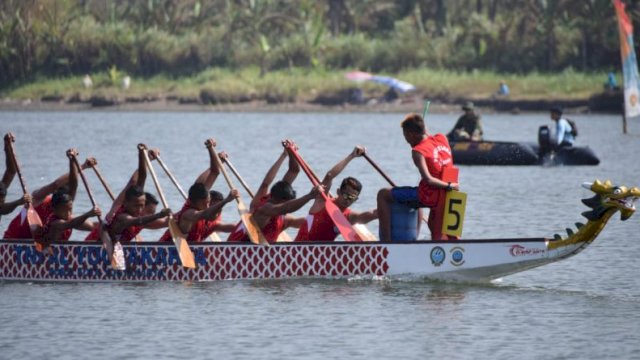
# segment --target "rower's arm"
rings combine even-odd
[[[293,184],[294,181],[298,175],[299,171],[300,171],[300,167],[297,161],[294,156],[289,156],[289,167],[283,178],[283,181],[287,182],[289,184]]]
[[[333,179],[339,175],[346,167],[350,161],[357,157],[362,156],[365,152],[365,148],[361,146],[356,146],[350,154],[331,168],[326,174],[322,182],[326,189],[330,189]]]
[[[0,205],[0,215],[5,215],[10,213],[14,211],[17,207],[26,203],[30,201],[31,198],[29,194],[25,194],[19,199],[12,202],[4,202],[6,203]]]
[[[285,228],[291,227],[294,228],[299,228],[304,225],[306,221],[306,217],[295,217],[291,215],[287,215],[285,218]]]
[[[272,166],[267,173],[250,204],[250,208],[253,209],[258,205],[261,198],[268,194],[270,184],[274,181],[278,171],[284,160],[287,155],[287,151],[283,151],[279,157]]]
[[[422,179],[430,186],[444,189],[448,187],[448,183],[441,180],[431,175],[428,169],[424,156],[417,151],[413,150],[412,153],[412,157],[415,165],[418,169],[420,173]],[[458,183],[453,183],[452,181],[451,185],[452,189],[458,189]]]
[[[368,211],[357,213],[359,212],[353,212],[353,211],[349,214],[348,219],[351,224],[364,224],[369,222],[378,218],[378,213],[377,209],[373,209]]]
[[[297,211],[309,201],[313,199],[317,196],[320,191],[324,191],[324,187],[320,184],[318,187],[314,187],[311,191],[302,197],[284,202],[279,204],[267,204],[261,207],[256,211],[256,215],[260,215],[264,217],[269,218],[275,216],[286,214]]]
[[[147,145],[140,143],[142,144],[138,144],[138,149],[139,161],[136,181],[136,185],[142,189],[143,189],[146,181],[147,174],[147,170],[145,158],[145,152],[147,149]]]
[[[134,217],[127,214],[122,216],[115,221],[112,231],[115,234],[119,234],[127,228],[134,225],[141,226],[145,226],[150,223],[158,219],[161,219],[165,217],[170,213],[170,209],[164,209],[156,214],[146,215],[148,216]]]
[[[75,200],[75,196],[77,192],[78,182],[78,168],[75,164],[74,158],[79,154],[75,149],[69,149],[66,154],[69,159],[69,177],[68,182],[69,194],[72,200]]]
[[[217,224],[214,228],[214,231],[219,232],[231,233],[235,229],[237,224],[235,223],[219,223],[221,224]]]
[[[226,198],[220,201],[204,210],[198,211],[188,211],[183,214],[181,219],[192,223],[197,221],[201,219],[213,220],[222,209],[225,205],[239,197],[239,192],[235,189],[230,192]]]
[[[11,149],[10,142],[13,141],[13,136],[10,132],[4,136],[4,143],[5,159],[6,165],[5,172],[2,178],[2,182],[5,186],[5,189],[8,189],[11,183],[17,172],[15,164],[13,160],[13,155]]]
[[[204,184],[206,189],[209,190],[215,182],[220,173],[220,169],[218,168],[217,163],[215,159],[216,154],[215,149],[216,143],[214,139],[208,139],[205,143],[209,154],[210,160],[210,165],[208,169],[200,175],[196,181]]]
[[[33,205],[36,206],[43,202],[46,197],[57,189],[67,184],[69,180],[69,173],[65,173],[65,174],[59,177],[52,182],[36,190],[32,193]]]
[[[150,222],[144,225],[145,230],[146,229],[156,229],[167,228],[168,226],[169,221],[169,217],[165,217],[163,218],[157,219]]]

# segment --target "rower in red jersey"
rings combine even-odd
[[[144,211],[146,204],[146,197],[143,188],[139,184],[143,185],[146,178],[146,171],[145,152],[147,148],[144,144],[138,144],[139,159],[138,180],[136,185],[128,187],[124,193],[124,199],[121,205],[116,208],[117,202],[112,206],[112,210],[115,209],[111,221],[108,221],[106,226],[112,239],[119,242],[129,242],[135,238],[142,229],[147,228],[151,228],[155,224],[166,227],[168,220],[167,216],[171,213],[169,209],[164,209],[156,214],[145,215]],[[155,159],[158,154],[154,149],[149,152],[150,157]]]
[[[289,214],[299,209],[316,196],[324,188],[320,185],[314,188],[304,196],[296,199],[296,194],[291,184],[299,172],[299,166],[294,157],[289,157],[289,168],[282,180],[277,182],[269,189],[270,185],[284,160],[289,154],[285,149],[277,160],[267,173],[263,181],[251,202],[250,210],[255,220],[262,231],[267,241],[276,242],[280,233],[289,227],[299,227],[304,220],[297,219]],[[234,230],[229,236],[228,241],[235,241],[248,242],[249,238],[243,223],[239,222]],[[285,140],[286,145],[290,140]]]
[[[70,171],[48,184],[36,190],[31,194],[32,200],[32,205],[42,221],[45,221],[53,211],[52,204],[52,197],[54,193],[67,193],[73,201],[75,198],[78,182],[76,176],[70,176],[71,172],[76,172],[72,169],[76,166],[70,163]],[[4,239],[33,239],[28,222],[26,220],[26,209],[19,213],[10,223],[4,234]],[[81,168],[86,169],[90,167],[92,162],[96,162],[94,158],[89,158],[82,164]]]
[[[139,162],[138,167],[133,173],[124,189],[118,194],[105,218],[107,224],[112,220],[115,213],[117,211],[121,208],[125,198],[125,194],[128,189],[134,186],[141,188],[143,188],[146,181],[146,164],[143,157],[139,157]],[[158,203],[158,199],[152,194],[148,192],[145,192],[145,205],[142,214],[145,216],[155,214]],[[168,224],[168,219],[164,218],[165,219],[159,219],[145,225],[144,229],[155,229],[166,228]],[[96,241],[100,240],[100,229],[98,225],[85,239],[85,241]],[[156,155],[159,155],[159,150],[153,149],[148,152],[152,161],[156,159]],[[135,235],[136,241],[142,241],[142,236],[139,234]]]
[[[8,189],[17,172],[17,170],[13,158],[12,148],[10,143],[16,140],[12,133],[7,133],[4,137],[4,145],[6,168],[0,184],[0,220],[3,215],[9,214],[14,211],[17,207],[31,201],[31,194],[25,194],[20,198],[14,201],[9,202],[5,202]]]
[[[234,224],[228,224],[232,226],[222,226],[221,219],[221,211],[224,206],[239,196],[237,190],[232,190],[226,198],[213,200],[211,194],[210,189],[217,178],[220,172],[214,157],[218,156],[214,150],[216,143],[214,139],[209,139],[204,143],[209,153],[210,163],[210,167],[197,178],[195,183],[190,187],[187,200],[180,211],[174,215],[180,229],[186,236],[187,241],[201,242],[205,240],[209,235],[215,231],[227,230],[228,233],[234,228]],[[159,241],[170,241],[172,238],[170,231],[167,230]],[[217,196],[217,191],[213,193]]]
[[[334,241],[339,232],[326,209],[324,196],[317,196],[309,211],[309,215],[304,220],[294,241]],[[332,199],[352,225],[358,223],[367,223],[377,218],[377,210],[375,209],[361,213],[353,211],[349,208],[358,198],[362,189],[362,184],[356,179],[352,177],[346,177],[342,182],[337,191],[337,197]],[[343,171],[350,161],[357,157],[361,156],[365,153],[365,149],[358,145],[349,155],[338,163],[327,172],[322,182],[326,189],[330,189],[333,180]]]
[[[73,197],[67,193],[58,191],[53,194],[51,202],[52,212],[45,220],[43,224],[42,235],[43,240],[48,243],[56,241],[69,241],[73,228],[90,231],[94,228],[94,224],[87,220],[91,217],[102,215],[100,209],[96,207],[82,215],[74,218],[73,215]],[[74,160],[78,153],[75,149],[70,149],[66,152],[71,164],[70,178],[74,178],[78,175]]]

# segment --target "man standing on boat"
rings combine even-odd
[[[125,242],[129,242],[135,238],[137,234],[145,228],[157,228],[160,226],[167,226],[167,217],[170,213],[170,209],[164,209],[158,213],[145,215],[144,211],[146,203],[146,196],[143,188],[147,172],[145,158],[147,148],[145,144],[138,144],[139,163],[138,170],[138,178],[136,184],[127,188],[124,194],[124,202],[119,206],[115,201],[112,209],[118,206],[114,212],[111,220],[107,219],[107,226],[110,236],[114,241]],[[154,149],[149,152],[150,158],[155,158],[159,154]]]
[[[221,221],[221,211],[224,206],[239,196],[238,191],[234,189],[229,193],[227,197],[220,200],[218,198],[218,192],[210,191],[220,172],[214,157],[218,156],[214,150],[216,143],[214,139],[208,139],[205,143],[210,159],[210,166],[197,178],[195,183],[190,188],[188,192],[188,199],[185,203],[180,211],[174,215],[183,234],[187,235],[185,240],[198,242],[203,241],[213,232],[217,230],[227,230],[229,233],[235,226],[224,226]],[[159,240],[162,241],[171,241],[172,235],[168,229]],[[212,193],[217,198],[212,200]]]
[[[43,222],[53,213],[52,200],[54,193],[67,193],[73,201],[75,197],[78,184],[77,176],[70,176],[75,166],[74,164],[70,169],[69,173],[64,174],[52,182],[34,191],[31,196],[34,209]],[[26,221],[26,208],[11,221],[4,234],[4,239],[33,239],[28,221]],[[95,162],[95,158],[88,158],[81,166],[82,169],[86,169],[92,166]]]
[[[428,223],[432,240],[449,239],[446,235],[442,234],[442,208],[441,204],[445,199],[445,191],[458,190],[459,186],[457,182],[446,182],[442,180],[445,167],[453,165],[451,150],[446,137],[442,134],[431,135],[427,132],[422,116],[412,113],[405,116],[401,124],[405,140],[412,146],[412,155],[413,161],[419,172],[421,177],[418,187],[398,187],[381,189],[378,193],[377,200],[377,207],[380,225],[380,241],[391,241],[391,204],[395,202],[404,204],[410,207],[419,208],[426,207],[431,208]]]
[[[559,107],[555,106],[550,109],[550,118],[557,123],[556,124],[555,135],[556,135],[555,144],[554,144],[556,148],[568,147],[572,147],[575,141],[574,132],[572,126],[566,118],[562,117],[563,110]]]
[[[73,215],[73,204],[74,198],[68,193],[57,191],[52,196],[51,205],[52,211],[48,218],[44,219],[42,234],[43,240],[48,243],[56,241],[69,241],[73,228],[82,230],[91,231],[95,226],[95,224],[87,220],[91,217],[102,215],[100,209],[96,207],[82,215],[74,218]],[[78,154],[75,149],[69,149],[66,154],[70,162],[70,178],[76,178],[78,171],[74,161]]]
[[[319,191],[319,186],[313,189],[303,197],[296,199],[296,194],[291,185],[299,173],[300,168],[295,158],[289,156],[289,168],[282,180],[278,181],[269,189],[269,187],[275,178],[280,167],[289,153],[285,149],[269,170],[250,204],[250,210],[255,220],[262,231],[268,242],[276,242],[281,232],[290,227],[300,227],[301,221],[288,214],[296,211],[309,201],[315,198]],[[229,236],[228,241],[237,241],[248,242],[249,238],[246,230],[240,221],[234,230]],[[285,146],[291,140],[284,140]]]
[[[308,217],[302,219],[299,231],[294,241],[334,241],[339,232],[328,213],[325,206],[325,201],[323,196],[317,196],[309,211]],[[377,218],[377,209],[372,210],[360,213],[353,211],[349,208],[358,198],[362,188],[362,184],[356,179],[352,177],[346,177],[342,182],[337,191],[337,197],[333,199],[335,203],[340,209],[350,223],[367,223]],[[357,157],[361,157],[365,152],[364,147],[356,146],[352,152],[328,171],[321,184],[328,190],[331,188],[332,182],[345,168],[351,160]]]
[[[462,106],[462,110],[466,113],[460,116],[451,132],[447,136],[450,141],[483,141],[483,131],[480,116],[475,113],[474,104],[469,101]]]
[[[6,168],[3,176],[0,182],[0,220],[3,214],[4,215],[11,213],[19,206],[31,201],[31,197],[30,194],[24,194],[21,198],[11,202],[5,202],[8,189],[17,172],[13,158],[12,148],[10,144],[14,139],[13,133],[7,133],[4,138],[4,145]]]

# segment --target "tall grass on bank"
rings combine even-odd
[[[225,102],[232,102],[239,98],[261,100],[271,97],[277,97],[289,102],[308,101],[322,94],[334,93],[349,88],[360,87],[367,95],[379,95],[388,89],[384,86],[369,82],[359,83],[346,80],[343,71],[320,69],[295,68],[269,72],[261,77],[259,67],[250,67],[237,70],[210,68],[193,75],[179,77],[160,75],[147,78],[133,78],[131,88],[125,91],[119,87],[118,82],[109,77],[108,70],[91,74],[94,84],[93,89],[82,88],[82,76],[42,79],[19,86],[0,94],[3,97],[23,99],[39,99],[45,96],[60,96],[66,98],[73,96],[89,97],[93,94],[121,97],[134,96],[153,96],[198,97],[203,89],[213,93]],[[458,72],[421,68],[391,73],[382,73],[414,84],[417,88],[416,93],[426,97],[444,96],[451,97],[487,98],[496,92],[500,80],[505,80],[511,90],[510,99],[573,99],[586,98],[601,91],[606,77],[606,73],[583,73],[568,71],[558,74],[533,73],[526,75],[507,75],[484,71]],[[127,75],[123,71],[119,77]]]

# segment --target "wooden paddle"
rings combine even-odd
[[[25,205],[26,215],[26,219],[29,225],[36,249],[41,252],[49,245],[42,241],[42,229],[43,223],[38,214],[35,210],[33,204],[30,202]],[[28,194],[28,191],[20,169],[19,163],[16,156],[15,149],[13,145],[15,138],[11,136],[11,140],[9,143],[11,154],[11,158],[14,164],[24,195]]]
[[[354,229],[362,241],[378,241],[377,237],[367,228],[365,224],[352,224]],[[307,168],[311,173],[318,183],[321,183],[320,179],[316,173],[307,165]],[[298,155],[304,162],[304,158],[299,154]],[[328,195],[331,196],[330,192],[328,192]]]
[[[155,156],[157,161],[180,193],[184,200],[185,200],[189,199],[186,193],[177,181],[176,179],[159,156]],[[213,242],[220,242],[222,241],[218,234],[214,232],[209,236]]]
[[[230,161],[227,154],[223,154],[226,156],[220,156],[223,162],[228,166],[231,171],[247,192],[252,199],[256,196],[255,195],[248,185],[240,175],[236,169]],[[280,242],[292,242],[291,237],[284,231],[279,234],[277,241]]]
[[[378,172],[381,176],[385,178],[389,184],[393,187],[397,187],[396,183],[379,167],[377,163],[376,163],[370,158],[366,152],[362,155]],[[423,214],[422,217],[423,222],[428,224],[428,220]]]
[[[114,194],[109,186],[104,179],[101,173],[97,167],[97,165],[93,165],[91,166],[99,180],[105,189],[112,201],[116,200]]]
[[[189,268],[196,268],[195,262],[193,254],[188,245],[185,235],[183,234],[176,221],[170,214],[169,216],[169,229],[183,266]],[[169,210],[168,204],[157,178],[157,176],[149,158],[148,150],[144,150],[144,157],[146,165],[150,173],[164,208]]]
[[[246,206],[240,197],[236,198],[239,215],[251,242],[255,244],[261,244],[269,247],[269,243],[264,236],[259,226]],[[228,185],[231,190],[234,190],[235,188],[222,163],[219,156],[213,156]]]
[[[112,267],[118,270],[126,270],[126,264],[123,250],[120,242],[113,243],[111,238],[106,229],[105,224],[101,216],[97,216],[100,227],[100,237],[106,250]],[[71,158],[75,165],[83,182],[84,185],[91,203],[93,207],[97,207],[96,203],[88,183],[80,165],[75,155],[71,155]]]
[[[352,225],[339,208],[325,192],[320,192],[325,201],[325,207],[334,224],[338,229],[346,241],[362,241],[362,240],[355,230]],[[320,185],[320,182],[316,179],[306,163],[304,161],[299,155],[295,148],[295,145],[291,143],[283,144],[286,148],[290,155],[294,157],[308,177],[314,186]]]

